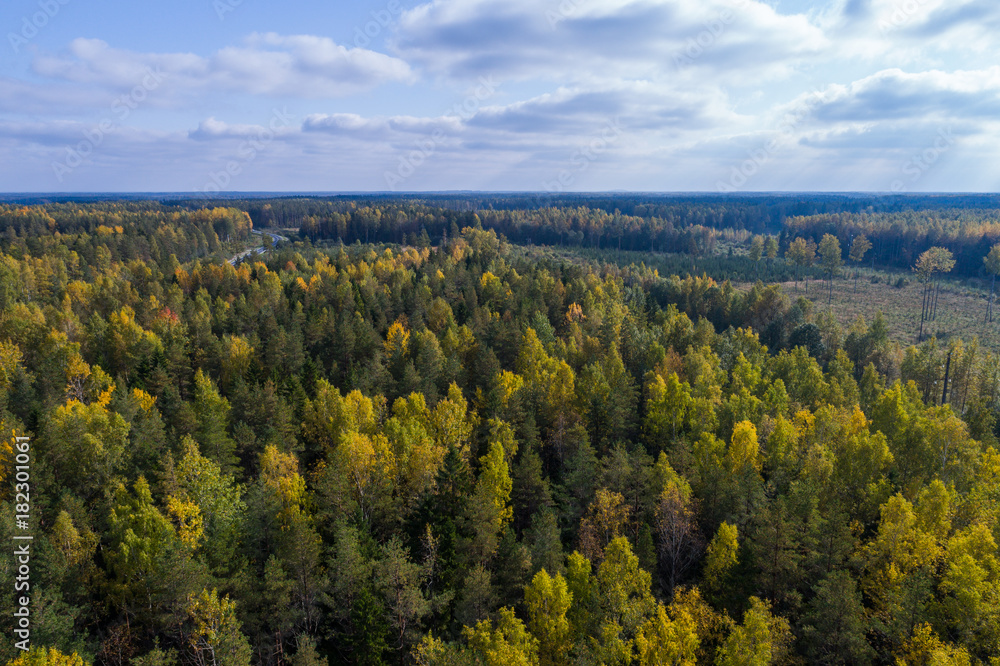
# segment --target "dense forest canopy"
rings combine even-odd
[[[799,252],[832,282],[841,262],[872,258],[851,243],[865,233],[878,264],[912,266],[923,255],[978,274],[999,228],[991,202],[873,212],[846,196],[782,203],[765,199],[632,201],[629,206],[553,201],[537,207],[498,204],[518,199],[483,195],[464,208],[433,199],[320,198],[71,202],[0,205],[0,477],[0,531],[10,544],[17,510],[12,473],[16,437],[31,440],[32,642],[42,662],[168,664],[945,664],[995,663],[1000,650],[1000,446],[997,439],[999,358],[971,340],[927,340],[907,348],[891,340],[883,316],[842,329],[828,310],[762,281],[740,290],[722,276],[662,274],[649,263],[530,256],[519,243],[710,256],[721,241],[747,244],[747,262],[792,265]],[[263,227],[298,230],[267,253],[229,264]],[[0,586],[13,591],[16,572],[8,557],[0,568]],[[7,593],[0,608],[9,623],[16,601]],[[20,656],[6,640],[0,647],[3,663]]]

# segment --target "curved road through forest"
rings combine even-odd
[[[285,241],[290,240],[286,237],[269,231],[264,231],[252,230],[251,233],[261,235],[265,235],[269,236],[271,240],[271,244],[270,248],[265,246],[260,246],[243,251],[233,256],[228,262],[234,266],[242,260],[252,255],[259,255],[264,254],[267,250],[272,248],[276,245],[278,241]]]

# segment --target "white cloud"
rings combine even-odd
[[[338,113],[334,114],[314,114],[307,117],[302,128],[305,132],[323,133],[337,136],[376,140],[386,140],[406,138],[402,135],[428,135],[438,133],[455,133],[463,130],[463,124],[460,118],[453,116],[430,118],[421,118],[410,116],[399,116],[368,118],[355,114]]]
[[[251,35],[242,46],[224,48],[207,57],[186,53],[141,53],[114,48],[101,40],[80,38],[71,42],[67,55],[38,55],[33,64],[34,73],[45,77],[116,88],[128,88],[140,84],[151,71],[167,80],[173,91],[201,93],[212,91],[233,92],[275,97],[324,98],[347,96],[390,82],[414,82],[415,76],[407,63],[399,59],[362,48],[350,48],[337,44],[328,38],[305,35],[287,36],[267,33]]]
[[[13,78],[0,78],[0,112],[15,114],[47,115],[52,114],[75,114],[87,108],[100,107],[108,108],[113,102],[112,97],[105,91],[95,89],[89,86],[73,84],[54,85],[50,83],[43,85]]]
[[[897,65],[908,63],[939,63],[950,56],[960,55],[964,60],[991,58],[995,50],[995,36],[1000,27],[1000,4],[992,0],[841,0],[817,18],[817,23],[836,44],[839,55],[888,62]]]
[[[706,68],[725,77],[750,70],[757,76],[787,71],[792,59],[815,54],[829,46],[822,32],[801,15],[783,16],[766,4],[752,0],[711,0],[695,3],[684,0],[433,0],[403,14],[392,45],[402,56],[433,71],[462,79],[489,73],[512,78],[544,78],[568,82],[599,79],[653,79],[677,77],[681,70]]]
[[[647,81],[630,81],[604,86],[561,88],[537,97],[503,106],[487,107],[468,121],[472,127],[522,134],[575,135],[586,133],[611,118],[618,118],[622,125],[634,131],[696,131],[744,122],[728,108],[728,100],[716,89],[697,91],[681,91]]]
[[[831,124],[842,122],[859,122],[912,120],[921,122],[951,120],[991,119],[1000,115],[1000,65],[988,69],[947,72],[936,70],[908,73],[896,68],[880,71],[846,85],[831,85],[821,93],[821,99],[801,97],[790,105],[789,109],[797,109],[808,103],[808,113],[816,123]]]
[[[271,124],[267,127],[261,125],[231,124],[211,117],[201,122],[197,129],[188,133],[189,138],[200,141],[220,139],[242,139],[266,136],[270,140],[277,138],[288,138],[297,133],[298,129],[286,112],[274,110]]]

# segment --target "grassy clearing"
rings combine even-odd
[[[911,274],[863,271],[855,294],[853,272],[844,274],[834,280],[832,306],[836,318],[845,329],[860,315],[869,323],[878,310],[882,311],[890,328],[892,337],[905,346],[915,344],[920,325],[922,286]],[[924,324],[925,338],[932,334],[940,340],[956,337],[967,340],[977,337],[981,344],[995,351],[1000,351],[1000,318],[989,324],[984,323],[987,291],[956,280],[942,280],[936,320]],[[810,280],[808,287],[800,281],[797,292],[793,282],[781,283],[787,294],[794,299],[801,295],[813,300],[817,313],[828,308],[827,282]],[[895,286],[900,277],[907,281],[904,287]],[[877,276],[878,282],[872,283],[873,276]]]
[[[862,269],[855,294],[852,267],[845,267],[834,281],[832,306],[835,316],[846,331],[860,314],[869,324],[878,310],[882,311],[890,328],[891,337],[905,347],[915,343],[920,323],[922,287],[911,272]],[[984,319],[988,287],[976,280],[943,279],[936,320],[925,324],[925,339],[934,334],[941,342],[955,336],[967,341],[977,337],[984,347],[1000,353],[1000,287],[996,298],[994,323],[985,325]],[[717,254],[696,259],[695,275],[704,271],[719,281],[730,278],[738,289],[749,289],[754,282],[748,277],[756,272],[766,284],[777,280],[792,300],[804,295],[814,302],[817,313],[828,308],[827,282],[815,277],[819,269],[810,269],[814,276],[806,282],[783,281],[779,275],[793,272],[780,260],[771,264],[763,261],[756,267],[738,253],[733,257]],[[691,273],[691,257],[687,255],[635,252],[597,251],[546,246],[542,247],[521,247],[526,256],[537,259],[546,256],[571,261],[606,261],[623,265],[642,262],[658,269],[662,275]]]

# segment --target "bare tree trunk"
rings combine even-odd
[[[942,394],[941,403],[942,405],[946,404],[947,400],[948,385],[952,353],[950,350],[947,357],[944,379],[944,384]]]
[[[988,304],[986,322],[992,322],[993,318],[992,315],[992,311],[994,292],[996,279],[996,275],[994,272],[991,284],[991,289]]]
[[[920,324],[920,330],[918,334],[918,344],[922,339],[922,333],[924,321],[926,320],[928,286],[925,282],[923,289],[922,296],[922,308]]]
[[[928,298],[929,284],[925,283],[923,288],[924,294],[924,302],[922,316],[922,321],[927,321],[927,313],[928,305],[927,307]]]
[[[927,321],[934,321],[934,287],[938,285],[932,282],[931,285],[931,289],[930,293],[927,298]]]

